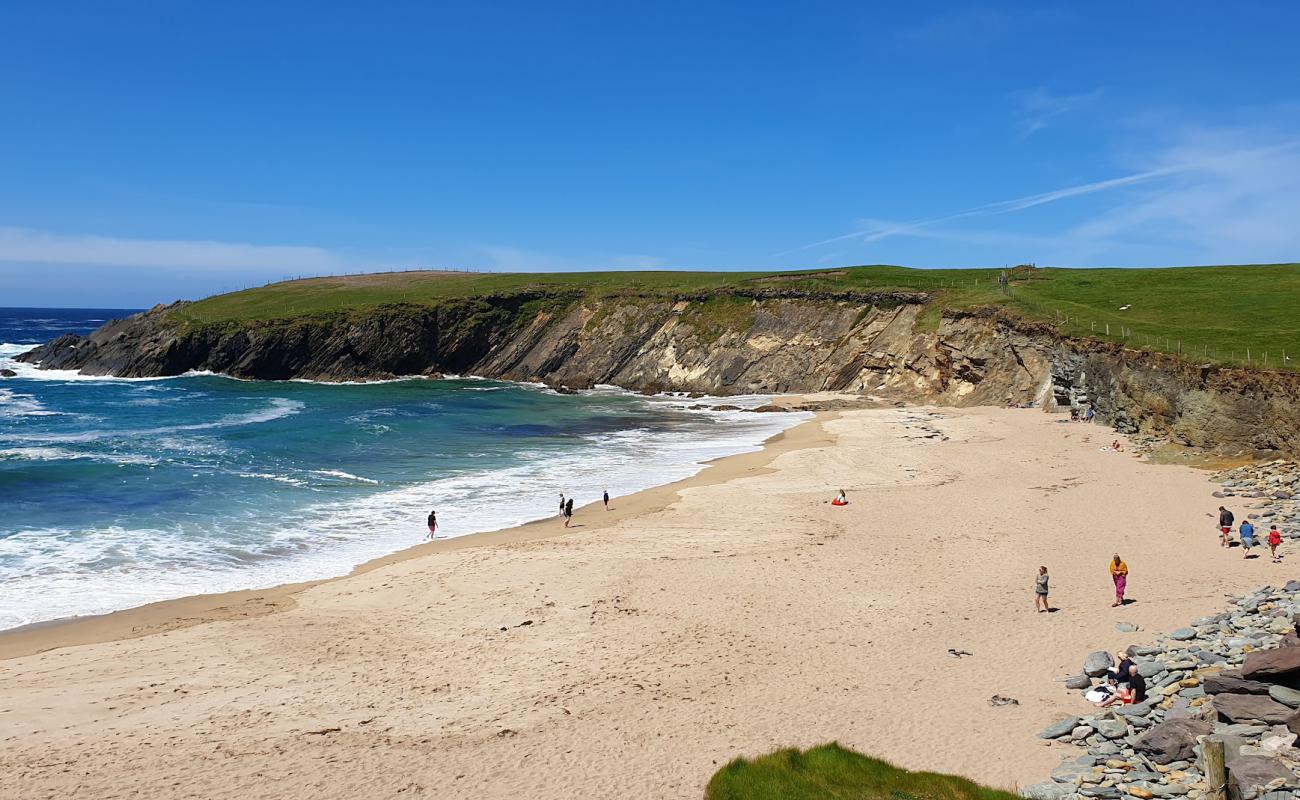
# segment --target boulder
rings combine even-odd
[[[1169,634],[1170,638],[1179,641],[1187,641],[1196,638],[1197,634],[1196,630],[1193,628],[1183,627],[1175,630]]]
[[[0,370],[0,377],[9,378],[16,377],[17,373],[11,369],[5,368]]]
[[[1268,680],[1272,682],[1288,682],[1293,678],[1300,678],[1300,648],[1292,647],[1282,647],[1271,650],[1258,650],[1248,653],[1241,669],[1243,678],[1253,680]]]
[[[1092,679],[1086,675],[1071,676],[1065,679],[1064,683],[1067,688],[1077,690],[1090,688],[1092,684]]]
[[[1197,737],[1210,734],[1212,727],[1208,721],[1188,718],[1178,718],[1158,723],[1136,740],[1134,749],[1146,755],[1156,764],[1166,764],[1181,760],[1193,760]]]
[[[1050,725],[1038,734],[1038,737],[1044,739],[1057,739],[1071,734],[1081,721],[1080,717],[1074,716],[1059,721]]]
[[[1228,694],[1219,694],[1214,697],[1214,709],[1221,717],[1230,722],[1237,723],[1255,720],[1268,724],[1287,724],[1296,711],[1264,695]]]
[[[1270,698],[1282,704],[1292,708],[1300,708],[1300,690],[1292,689],[1288,687],[1278,685],[1270,686],[1269,693]]]
[[[1203,679],[1202,686],[1207,694],[1215,695],[1222,694],[1244,694],[1265,695],[1269,693],[1270,684],[1259,681],[1247,680],[1241,677],[1238,671],[1233,670],[1207,676]]]
[[[1074,791],[1074,787],[1051,781],[1047,781],[1021,788],[1020,796],[1032,800],[1064,800]]]
[[[1114,660],[1110,653],[1106,651],[1095,651],[1087,656],[1085,660],[1083,670],[1085,674],[1091,677],[1099,677],[1105,675],[1108,670],[1114,666]]]
[[[1271,756],[1251,755],[1242,755],[1227,763],[1229,785],[1233,789],[1232,796],[1245,798],[1257,796],[1257,789],[1279,779],[1283,781],[1279,788],[1293,789],[1300,788],[1300,779],[1279,759]],[[1293,792],[1287,792],[1284,796],[1295,796]]]

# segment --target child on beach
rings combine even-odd
[[[433,540],[435,537],[437,526],[436,510],[431,510],[427,519],[428,539]]]
[[[1111,607],[1117,607],[1123,605],[1128,573],[1128,568],[1125,562],[1121,559],[1120,554],[1115,553],[1109,567],[1115,589],[1115,601]]]
[[[848,505],[845,491],[841,489],[836,497],[831,504],[834,506],[843,506]]]
[[[573,498],[570,497],[565,503],[563,508],[564,526],[566,528],[570,527],[570,523],[573,515]]]
[[[606,489],[603,493],[603,502],[605,510],[608,511],[609,509],[609,501],[610,497],[608,492]]]
[[[1255,530],[1253,524],[1246,520],[1241,523],[1239,530],[1241,542],[1244,553],[1243,558],[1250,558],[1250,550],[1256,545],[1255,536]]]
[[[1050,611],[1048,600],[1049,588],[1049,578],[1048,571],[1046,566],[1040,566],[1039,570],[1035,583],[1035,608],[1038,613]]]
[[[1281,560],[1277,553],[1277,548],[1280,546],[1282,539],[1280,532],[1277,528],[1276,524],[1272,524],[1270,528],[1267,541],[1270,548],[1271,558],[1274,563],[1278,563]]]

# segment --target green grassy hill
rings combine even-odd
[[[779,751],[753,760],[737,759],[719,770],[708,784],[705,795],[707,800],[1016,800],[1016,794],[982,787],[967,779],[948,775],[906,771],[879,760],[864,756],[832,743],[801,752],[793,749]]]
[[[1146,269],[1050,269],[1014,271],[1009,294],[1002,294],[997,283],[998,270],[921,270],[890,266],[864,266],[814,271],[776,272],[713,272],[635,271],[568,273],[505,273],[405,272],[296,280],[212,297],[178,311],[189,322],[204,323],[260,320],[361,310],[389,303],[435,304],[447,299],[537,291],[557,294],[673,296],[714,292],[788,289],[813,292],[913,290],[934,294],[934,311],[925,315],[934,323],[943,309],[995,305],[1013,313],[1053,323],[1065,334],[1123,340],[1132,347],[1179,353],[1194,360],[1275,368],[1300,365],[1300,264]]]

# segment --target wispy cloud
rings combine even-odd
[[[288,272],[295,271],[328,272],[347,268],[346,261],[333,252],[318,247],[286,245],[264,245],[203,240],[138,239],[88,235],[67,235],[10,227],[0,227],[0,262],[35,264],[65,264],[163,268],[183,270],[241,270],[274,269]]]
[[[1300,231],[1293,221],[1300,216],[1300,139],[1259,145],[1260,135],[1194,134],[1146,159],[1150,168],[1115,177],[994,202],[946,214],[909,221],[858,219],[856,230],[776,254],[782,256],[843,242],[871,243],[894,237],[921,237],[984,244],[1030,245],[1054,254],[1059,263],[1079,263],[1090,258],[1149,258],[1158,253],[1187,253],[1195,261],[1290,260],[1300,255]],[[1015,213],[1078,197],[1120,193],[1114,204],[1049,236],[1009,231],[953,229],[949,223]]]
[[[1094,102],[1102,95],[1103,91],[1100,87],[1087,92],[1074,94],[1056,95],[1041,87],[1015,95],[1020,107],[1021,117],[1019,121],[1020,137],[1026,138],[1047,127],[1053,119],[1082,109]]]

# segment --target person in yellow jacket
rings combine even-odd
[[[1115,588],[1115,601],[1111,606],[1116,607],[1121,606],[1124,602],[1128,572],[1127,564],[1123,561],[1118,553],[1115,553],[1110,564],[1110,572]]]

